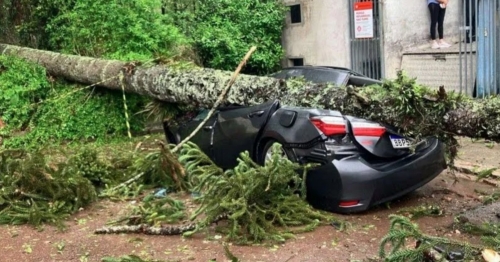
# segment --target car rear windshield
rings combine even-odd
[[[344,71],[337,70],[321,69],[294,68],[290,69],[285,69],[273,75],[274,77],[284,79],[288,79],[292,77],[304,77],[306,81],[309,81],[315,83],[332,83],[338,86],[345,85],[348,77],[348,72]]]

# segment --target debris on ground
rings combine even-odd
[[[487,223],[492,224],[500,224],[500,202],[495,202],[488,205],[481,205],[475,208],[466,211],[461,214],[457,217],[458,221],[462,223],[468,223],[477,226],[483,225]]]
[[[441,237],[430,236],[422,233],[417,225],[413,223],[406,217],[397,215],[390,215],[391,224],[388,232],[381,242],[379,252],[379,256],[387,262],[408,261],[440,261],[435,259],[450,258],[454,256],[459,257],[463,256],[464,259],[469,260],[477,257],[480,253],[481,248],[465,243],[454,241]],[[411,248],[404,244],[410,241],[417,243],[415,248]],[[392,247],[388,254],[386,249],[388,245]]]
[[[179,160],[186,169],[185,180],[177,182],[186,186],[189,192],[201,193],[194,199],[198,206],[190,217],[190,221],[199,220],[188,224],[166,226],[144,218],[146,216],[159,215],[163,218],[168,218],[181,213],[172,213],[160,215],[160,210],[164,208],[162,201],[168,202],[169,197],[155,199],[159,204],[155,206],[150,205],[148,209],[143,206],[139,221],[140,225],[125,225],[100,228],[95,233],[118,233],[129,232],[153,234],[183,234],[189,236],[206,228],[221,220],[227,220],[226,224],[218,229],[225,234],[228,240],[243,243],[270,241],[282,242],[293,237],[295,233],[311,231],[322,223],[334,220],[332,216],[312,208],[305,200],[305,176],[308,166],[304,166],[294,163],[279,155],[279,149],[275,148],[275,153],[271,161],[262,166],[254,162],[247,152],[243,152],[238,160],[238,166],[231,170],[224,171],[218,167],[194,144],[190,142],[185,144],[179,155]],[[144,200],[145,204],[154,202],[150,199]],[[296,173],[302,169],[302,177]],[[133,213],[129,217],[137,217],[137,213]]]
[[[2,150],[0,154],[0,224],[23,224],[27,223],[36,226],[46,223],[58,224],[62,226],[61,222],[71,214],[91,203],[97,199],[96,189],[88,178],[80,174],[74,174],[74,170],[79,168],[77,159],[80,156],[75,156],[67,163],[59,163],[55,165],[50,165],[42,152],[38,151],[32,152],[21,150]]]
[[[440,206],[434,205],[420,205],[422,206],[414,207],[404,208],[398,211],[399,214],[403,214],[408,215],[408,217],[412,219],[416,219],[425,216],[433,216],[433,217],[437,216],[441,216],[445,215],[443,210]]]

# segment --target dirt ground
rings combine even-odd
[[[298,235],[296,239],[287,241],[284,245],[268,246],[230,246],[230,251],[242,261],[364,261],[377,256],[380,240],[387,233],[389,225],[388,216],[406,207],[415,207],[432,204],[439,205],[446,214],[442,217],[425,217],[414,220],[425,233],[478,243],[479,239],[456,230],[452,226],[454,215],[481,204],[481,196],[477,191],[492,192],[497,188],[488,184],[467,179],[462,177],[455,181],[455,176],[446,170],[435,179],[420,189],[386,206],[377,207],[360,214],[337,216],[351,223],[351,227],[342,233],[332,226],[323,226],[312,232]],[[178,236],[115,235],[95,235],[92,231],[103,226],[106,222],[119,216],[125,206],[132,203],[115,203],[108,201],[101,201],[73,216],[67,223],[69,227],[64,233],[51,226],[46,226],[41,230],[26,226],[0,226],[0,261],[100,261],[105,256],[119,256],[133,254],[138,255],[145,259],[156,259],[166,261],[227,261],[220,237],[215,232],[208,237],[204,235],[197,235],[189,239]],[[468,139],[461,139],[462,147],[459,154],[460,160],[488,166],[500,166],[500,145],[491,146],[483,141],[472,142]]]

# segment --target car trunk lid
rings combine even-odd
[[[328,137],[325,143],[326,148],[332,151],[340,157],[354,154],[360,151],[365,152],[377,157],[384,158],[392,158],[404,156],[410,153],[410,149],[411,140],[400,135],[391,128],[379,124],[375,122],[350,116],[334,115],[323,115],[321,116],[314,116],[309,119],[324,135]]]

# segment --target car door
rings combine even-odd
[[[198,146],[204,153],[210,157],[213,157],[213,146],[212,148],[215,123],[217,118],[217,111],[207,121],[203,126],[190,140],[192,142]],[[178,142],[184,139],[191,134],[206,117],[208,114],[209,110],[201,110],[192,120],[186,123],[177,130],[176,131],[179,135]]]
[[[267,123],[270,115],[279,107],[279,101],[270,101],[265,103],[249,107],[244,107],[227,110],[221,109],[219,113],[215,124],[213,149],[214,157],[214,162],[221,167],[225,169],[234,167],[237,163],[237,159],[242,151],[250,151],[251,157],[254,152],[254,146],[263,126]]]

